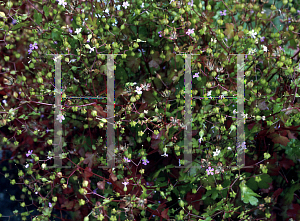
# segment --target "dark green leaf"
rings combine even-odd
[[[49,6],[48,8],[45,4],[43,7],[43,8],[45,15],[45,16],[49,16]]]
[[[39,25],[42,21],[42,14],[35,10],[34,12],[34,16],[32,17],[34,17],[34,21]]]
[[[29,26],[27,25],[31,22],[27,21],[24,21],[26,22],[19,23],[14,26],[13,26],[11,30],[14,31],[20,28],[25,28],[27,26]]]

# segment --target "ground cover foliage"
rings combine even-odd
[[[27,212],[13,210],[14,216],[26,220],[243,220],[300,220],[299,203],[299,103],[297,91],[300,79],[299,51],[299,1],[238,1],[232,0],[210,1],[112,1],[108,2],[75,0],[27,1],[3,1],[0,8],[1,67],[1,120],[1,175],[8,179],[11,185],[18,185],[24,194],[10,196],[10,200],[18,202]],[[184,74],[185,56],[178,53],[197,54],[192,56],[192,95],[224,98],[237,96],[237,58],[228,54],[248,54],[245,58],[245,101],[244,105],[245,135],[245,156],[247,168],[237,168],[236,131],[236,99],[192,99],[193,165],[198,168],[175,168],[184,164],[184,109],[185,105]],[[98,169],[106,164],[107,152],[106,144],[107,114],[106,100],[72,99],[67,97],[107,96],[107,60],[105,54],[123,54],[114,57],[115,83],[115,123],[116,143],[115,152],[116,168]],[[62,124],[64,141],[62,159],[63,165],[71,168],[48,168],[53,165],[55,60],[47,54],[69,54],[61,56],[62,82],[62,114],[58,119]],[[37,207],[38,216],[31,206]],[[1,214],[2,218],[8,220],[8,216]]]

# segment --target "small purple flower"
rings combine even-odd
[[[254,10],[251,10],[250,13],[253,14],[254,12]]]
[[[284,51],[284,47],[283,49],[280,45],[279,48],[283,51]]]
[[[124,158],[125,162],[131,162],[131,160],[125,157]]]
[[[265,37],[262,37],[260,39],[262,43],[264,41]]]
[[[199,72],[195,73],[193,76],[193,78],[197,78],[196,77],[198,78],[199,76]]]
[[[52,205],[49,201],[49,207],[52,207]]]
[[[187,29],[189,30],[185,33],[188,35],[190,35],[194,33],[194,28],[192,29]]]
[[[17,24],[17,20],[15,19],[13,19],[12,22],[13,25]]]
[[[300,10],[297,10],[297,13],[300,14]]]
[[[37,43],[34,43],[34,45],[30,44],[30,48],[33,49],[38,49]]]
[[[69,27],[69,32],[72,33],[73,33],[72,29],[70,28]]]
[[[73,21],[73,18],[71,18],[71,21]]]
[[[198,139],[198,140],[201,145],[201,141],[204,139],[202,137]]]
[[[142,160],[144,165],[146,165],[150,162],[146,159],[145,161],[144,159]]]
[[[206,169],[207,173],[207,175],[211,175],[209,174],[213,175],[214,173],[213,174],[214,168],[208,167],[208,169]]]
[[[161,31],[159,31],[158,34],[160,34],[159,37],[162,37],[161,33],[160,35]]]
[[[248,55],[245,55],[245,57],[246,59]]]
[[[107,184],[111,185],[113,183],[107,182]]]
[[[32,50],[30,48],[28,51],[28,54],[31,54]]]
[[[226,16],[226,12],[227,10],[222,11],[224,12],[220,11],[221,16]]]
[[[57,41],[52,42],[55,44],[57,44]]]
[[[26,157],[30,156],[32,154],[33,150],[29,150],[27,154],[26,153]]]

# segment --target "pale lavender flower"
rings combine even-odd
[[[69,27],[69,32],[72,33],[73,33],[72,29],[70,28]]]
[[[208,167],[208,169],[206,169],[207,173],[207,175],[211,175],[209,174],[213,175],[214,173],[213,174],[214,168]]]
[[[201,145],[201,141],[204,139],[202,137],[198,139],[198,140]]]
[[[17,20],[15,19],[13,19],[12,22],[13,25],[17,24]]]
[[[190,35],[194,33],[194,28],[192,29],[187,29],[189,30],[185,33],[188,35]]]
[[[188,5],[193,6],[193,0],[192,1],[188,3]]]
[[[162,37],[161,33],[160,35],[161,31],[159,31],[158,34],[160,34],[159,37]]]
[[[32,154],[33,150],[29,150],[27,154],[26,153],[26,157],[30,156]]]
[[[49,207],[52,207],[52,205],[49,201]]]
[[[144,159],[142,160],[144,165],[148,165],[146,164],[150,162],[146,159],[145,161]]]
[[[199,72],[195,73],[193,76],[193,78],[197,78],[196,77],[198,78],[199,76]]]
[[[125,157],[124,158],[125,162],[128,162],[126,163],[131,162],[131,160]]]
[[[33,49],[38,49],[37,43],[34,43],[34,45],[30,44],[30,48]]]
[[[265,37],[262,37],[260,39],[262,43],[264,41]]]
[[[127,8],[129,5],[129,4],[127,1],[122,3],[124,4],[122,5],[126,10]]]
[[[137,92],[137,94],[142,94],[142,87],[138,87],[137,85],[135,92]]]
[[[220,11],[221,16],[226,16],[226,12],[227,10],[222,11],[224,12]]]
[[[126,186],[130,183],[129,182],[125,182],[127,181],[121,183],[125,186]]]
[[[61,124],[63,119],[64,121],[65,117],[61,114],[59,114],[56,119],[57,120],[58,120]]]

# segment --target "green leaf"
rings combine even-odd
[[[20,28],[24,28],[27,27],[30,22],[31,21],[24,21],[26,22],[19,23],[12,27],[11,30],[14,31]]]
[[[42,14],[35,10],[34,12],[34,16],[32,17],[34,17],[34,21],[39,25],[42,21]]]
[[[282,110],[283,108],[283,104],[281,103],[276,103],[275,107],[274,105],[273,113],[276,113]]]
[[[247,204],[250,203],[252,205],[256,206],[258,201],[259,200],[255,197],[261,197],[261,196],[252,191],[245,183],[245,181],[242,181],[239,186],[241,190],[241,198],[243,202]]]
[[[294,192],[300,189],[300,183],[295,183],[297,184],[293,184],[287,191],[285,195],[284,193],[284,201],[285,205],[287,205],[291,204],[294,198]]]
[[[37,116],[35,115],[40,116],[42,114],[34,111],[32,112],[29,114],[28,113],[29,117],[31,115]]]
[[[211,196],[211,197],[214,201],[218,196],[218,191],[215,190],[215,192],[214,190]]]
[[[142,194],[141,194],[140,198],[145,199],[147,198],[149,194],[146,194],[147,190],[142,184],[141,186],[143,190]]]
[[[45,4],[43,7],[43,8],[45,15],[45,16],[49,16],[49,6],[48,8]]]
[[[272,179],[270,175],[266,174],[263,174],[260,176],[261,180],[258,184],[258,187],[262,189],[266,189],[269,188],[270,184],[268,183],[272,183]]]

